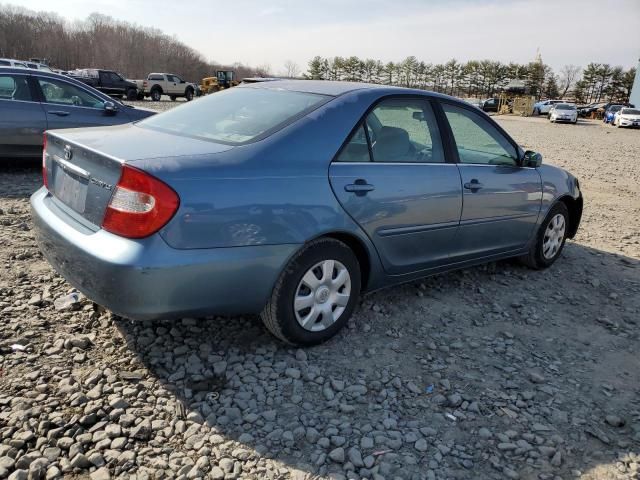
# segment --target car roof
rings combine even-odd
[[[326,95],[333,96],[337,96],[358,90],[382,90],[387,91],[392,90],[401,93],[410,93],[408,92],[423,94],[432,92],[401,87],[357,82],[314,80],[286,80],[282,80],[241,84],[235,88],[248,88],[271,89],[286,90]]]

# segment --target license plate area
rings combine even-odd
[[[89,174],[84,170],[74,166],[66,161],[54,156],[53,166],[52,191],[55,197],[78,213],[85,213],[87,191],[89,180]]]

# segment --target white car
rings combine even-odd
[[[549,118],[550,122],[567,122],[577,124],[578,114],[577,108],[575,104],[563,103],[558,103],[553,106],[549,113]]]
[[[624,107],[614,114],[613,125],[617,127],[640,127],[640,109],[637,109],[628,107]]]
[[[554,105],[561,103],[565,103],[561,100],[548,100],[544,101],[541,101],[535,104],[534,105],[534,114],[544,115],[548,114]]]
[[[12,59],[2,58],[0,58],[0,67],[5,66],[3,67],[24,68],[29,68],[26,64],[25,62],[20,61]]]

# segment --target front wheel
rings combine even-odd
[[[130,88],[132,89],[128,89],[126,95],[127,100],[132,101],[137,99],[138,94],[136,89]]]
[[[527,255],[520,258],[524,264],[533,269],[542,269],[551,266],[561,254],[566,240],[566,236],[569,224],[569,214],[566,206],[561,200],[551,208],[539,229]]]
[[[261,315],[266,328],[276,337],[290,344],[303,345],[312,345],[321,343],[332,337],[346,324],[352,313],[359,296],[361,284],[360,268],[357,258],[350,248],[342,242],[329,238],[323,238],[311,242],[292,258],[278,280],[270,298]]]

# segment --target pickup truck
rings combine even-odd
[[[69,72],[69,75],[76,79],[85,83],[108,95],[121,97],[124,96],[129,100],[135,100],[138,95],[138,88],[135,82],[126,79],[118,73],[114,71],[98,69],[77,69]]]
[[[192,83],[187,82],[175,74],[163,73],[150,73],[146,80],[135,80],[139,92],[138,99],[149,97],[155,101],[159,101],[162,95],[168,95],[173,102],[179,97],[184,97],[188,101],[192,100],[198,90],[198,86]]]

